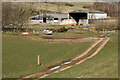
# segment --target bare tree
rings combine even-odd
[[[29,21],[29,17],[30,17],[32,13],[31,14],[31,10],[29,6],[27,6],[27,3],[24,3],[24,5],[21,3],[17,4],[19,3],[3,3],[2,14],[3,14],[2,17],[3,21],[2,19],[3,28],[6,26],[10,26],[8,25],[12,24],[12,27],[16,27],[18,31],[21,31],[24,24],[28,21]]]
[[[119,3],[117,2],[95,2],[93,5],[93,7],[96,11],[96,9],[102,11],[106,12],[106,14],[107,12],[109,16],[113,17],[117,17],[118,15],[118,7]]]
[[[61,3],[56,4],[58,5],[58,13],[62,13],[62,8],[63,4]]]

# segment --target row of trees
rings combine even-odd
[[[119,16],[120,18],[119,12],[120,10],[119,5],[120,7],[120,2],[94,2],[93,7],[93,9],[103,11],[107,13],[109,15],[107,16],[114,17],[115,17],[113,22],[112,20],[106,21],[100,21],[94,24],[96,25],[94,25],[97,29],[102,30],[106,29],[109,30],[118,30],[118,22],[119,20],[117,19],[120,19]]]
[[[106,12],[109,16],[114,17],[118,17],[118,5],[120,5],[118,2],[95,2],[93,5],[93,9],[98,10],[100,10]]]
[[[13,2],[15,3],[9,2],[4,2],[6,3],[2,3],[2,23],[3,27],[2,27],[4,31],[4,29],[7,25],[7,28],[9,26],[13,26],[11,27],[16,28],[17,31],[21,31],[24,24],[28,22],[31,15],[33,15],[31,4],[23,3],[17,3]]]

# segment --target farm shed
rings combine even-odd
[[[75,20],[76,21],[78,25],[82,25],[86,24],[95,23],[95,21],[101,20],[105,20],[109,18],[107,18],[107,13],[101,11],[93,10],[76,10],[78,11],[69,12],[68,16],[69,14],[69,19],[71,19],[71,18]]]
[[[33,21],[37,22],[37,21],[41,23],[47,23],[52,24],[57,23],[55,24],[60,24],[61,21],[65,19],[68,19],[69,18],[68,14],[39,14],[41,15],[33,16],[31,19],[31,21],[35,22]]]
[[[31,21],[33,22],[42,23],[54,24],[53,25],[55,24],[60,25],[77,25],[75,24],[80,25],[82,25],[94,23],[97,21],[102,20],[108,20],[107,15],[107,13],[101,11],[95,10],[78,10],[76,11],[70,12],[67,14],[42,14],[35,16],[31,17]]]

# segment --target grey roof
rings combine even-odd
[[[53,16],[55,18],[68,18],[68,14],[46,14],[49,16]]]
[[[98,13],[102,14],[106,13],[101,11],[95,10],[75,10],[77,11],[68,12],[71,13]]]
[[[47,17],[60,18],[68,18],[68,14],[40,14],[36,16],[33,17]]]

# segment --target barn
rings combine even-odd
[[[107,13],[101,11],[95,10],[78,10],[70,12],[67,14],[42,14],[35,16],[34,15],[31,19],[31,21],[35,22],[33,21],[40,23],[56,24],[59,25],[67,25],[71,24],[74,25],[72,24],[78,25],[82,25],[94,23],[97,21],[102,20],[107,20],[108,18],[107,17]]]
[[[99,20],[104,20],[109,19],[107,17],[107,13],[101,11],[93,10],[75,10],[77,11],[73,11],[68,13],[69,17],[69,19],[74,19],[77,23],[79,25],[89,24],[94,23]]]
[[[37,21],[41,23],[45,23],[54,24],[54,23],[59,24],[62,20],[67,19],[69,18],[68,14],[42,14],[35,16],[31,18],[31,21]]]

